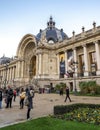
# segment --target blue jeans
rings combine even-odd
[[[2,107],[2,101],[0,101],[0,110]]]

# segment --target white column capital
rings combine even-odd
[[[83,48],[88,46],[86,45],[88,44],[83,44],[82,46]]]
[[[78,48],[74,47],[72,49],[73,51],[77,49]]]
[[[92,42],[95,44],[96,44],[100,43],[97,41]]]

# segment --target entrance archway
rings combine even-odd
[[[36,56],[33,56],[30,61],[30,68],[29,66],[30,70],[29,68],[29,74],[30,78],[31,78],[36,75]]]

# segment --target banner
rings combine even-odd
[[[61,54],[60,57],[60,74],[65,74],[65,59],[64,54]]]

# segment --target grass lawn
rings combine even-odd
[[[91,124],[77,122],[67,121],[59,119],[48,117],[41,117],[43,118],[33,119],[35,120],[26,121],[25,123],[21,123],[10,126],[4,127],[5,128],[0,128],[0,130],[100,130],[100,126],[98,126]]]

